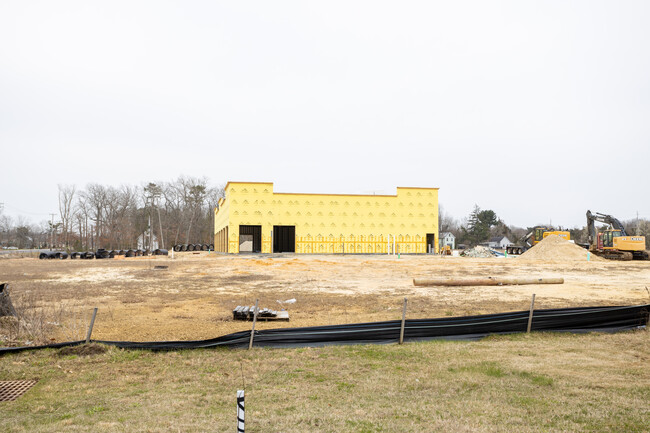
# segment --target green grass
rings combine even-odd
[[[109,348],[106,352],[89,356],[61,355],[53,349],[0,357],[0,380],[39,379],[37,385],[16,401],[0,403],[0,431],[9,432],[233,431],[236,390],[246,388],[247,432],[421,432],[425,431],[504,432],[584,431],[595,432],[645,432],[650,418],[650,375],[646,364],[650,358],[650,333],[641,331],[609,335],[532,334],[489,338],[478,342],[428,342],[399,345],[349,346],[279,350],[260,349],[231,351],[225,349],[165,352],[131,351]]]

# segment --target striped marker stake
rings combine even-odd
[[[238,390],[237,393],[237,433],[245,433],[245,423],[244,400],[244,390]]]

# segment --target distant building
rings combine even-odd
[[[455,237],[453,233],[449,232],[442,232],[439,239],[440,243],[439,244],[440,248],[442,248],[446,246],[448,246],[452,249],[456,249],[455,241]]]
[[[487,246],[491,248],[501,249],[505,249],[508,245],[512,245],[512,242],[505,236],[499,236],[491,238],[487,243]]]
[[[150,239],[149,230],[145,230],[137,239],[137,249],[143,249],[141,250],[149,249],[151,245],[150,244]],[[154,233],[152,241],[153,246],[152,247],[152,251],[159,248],[159,243],[156,235]]]

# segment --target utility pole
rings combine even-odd
[[[152,251],[153,251],[153,235],[151,225],[151,215],[152,207],[150,206],[149,216],[148,221],[149,243],[149,250]]]
[[[54,216],[57,214],[52,213],[48,214],[51,216],[51,228],[50,226],[51,233],[50,246],[50,250],[52,249],[54,242]]]

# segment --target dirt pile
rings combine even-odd
[[[465,257],[482,258],[490,258],[496,256],[488,247],[482,246],[477,246],[461,253],[461,255]]]
[[[565,262],[582,261],[587,261],[588,252],[586,249],[579,246],[556,235],[550,235],[520,256],[519,260],[549,260]],[[595,261],[603,261],[603,259],[590,253],[590,260]]]

